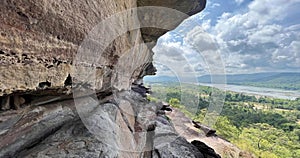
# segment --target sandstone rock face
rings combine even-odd
[[[117,13],[134,7],[151,6],[156,6],[173,8],[190,15],[201,11],[205,5],[205,0],[188,0],[184,1],[172,0],[162,1],[154,0],[130,0],[125,2],[121,1],[99,0],[91,2],[87,0],[64,1],[44,0],[39,1],[27,0],[4,0],[0,6],[3,11],[0,15],[0,69],[1,73],[0,78],[0,96],[10,94],[16,92],[23,92],[34,91],[45,88],[56,89],[64,88],[68,75],[72,74],[71,69],[73,60],[80,45],[88,33],[94,27],[103,20]],[[114,40],[112,44],[108,47],[103,55],[104,60],[101,64],[101,70],[98,78],[99,82],[105,82],[100,86],[104,91],[109,85],[105,81],[123,85],[121,88],[128,88],[131,82],[139,77],[152,60],[152,53],[149,49],[143,48],[135,51],[131,54],[125,55],[133,59],[127,59],[124,56],[124,61],[120,61],[117,67],[118,59],[121,56],[135,44],[145,42],[154,42],[163,34],[168,30],[153,29],[145,28],[141,30],[131,30],[127,33]],[[170,17],[169,28],[175,28],[184,18]],[[111,73],[115,70],[117,72],[123,72],[126,77],[113,82]],[[119,23],[122,25],[132,25],[131,18],[135,16],[133,12],[130,16]],[[111,75],[103,76],[107,73]],[[138,18],[144,18],[142,15]],[[173,22],[175,18],[177,22]],[[48,83],[47,85],[42,83]],[[121,66],[124,70],[119,67]]]
[[[74,57],[80,44],[90,30],[98,23],[102,20],[116,13],[126,9],[136,7],[136,2],[132,0],[124,2],[120,1],[112,1],[108,0],[91,2],[86,0],[64,1],[35,1],[29,0],[25,1],[21,0],[6,0],[0,4],[0,9],[4,11],[0,16],[1,23],[0,26],[0,44],[1,55],[0,70],[1,72],[0,95],[23,91],[34,91],[41,88],[40,83],[49,82],[48,88],[56,89],[65,87],[64,83],[71,71],[71,65]],[[112,61],[115,56],[130,48],[137,39],[133,36],[140,33],[134,30],[130,35],[125,35],[115,40],[113,44],[107,49],[107,62],[103,65],[113,65]],[[141,62],[147,62],[150,58],[147,51],[140,51]],[[124,23],[130,23],[125,20]],[[99,76],[99,80],[103,79]]]
[[[175,130],[165,117],[158,115],[160,109],[157,105],[150,103],[138,93],[130,91],[132,83],[137,83],[143,76],[155,74],[155,69],[152,64],[152,48],[158,38],[170,29],[174,29],[185,18],[200,11],[204,8],[206,0],[168,0],[164,1],[154,0],[95,0],[91,1],[87,0],[59,1],[55,0],[3,0],[0,5],[1,12],[0,17],[0,90],[0,157],[129,157],[180,157],[184,155],[201,158],[202,154],[196,147],[177,135]],[[120,12],[134,7],[153,6],[173,8],[184,13],[179,16],[160,21],[154,17],[160,16],[167,18],[164,11],[150,12],[133,11],[126,15],[114,26],[109,27],[110,31],[118,30],[121,26],[132,29],[136,21],[148,20],[169,29],[150,28],[138,28],[124,32],[110,42],[101,55],[97,56],[88,56],[88,51],[80,56],[85,58],[102,58],[95,63],[87,63],[83,69],[95,66],[95,88],[99,101],[94,106],[90,104],[86,106],[79,113],[73,99],[71,87],[74,82],[74,60],[77,56],[83,42],[87,39],[94,27],[102,21]],[[168,144],[160,142],[163,135],[168,135]],[[98,38],[106,41],[107,35],[102,37],[100,32],[96,32]],[[88,96],[81,97],[82,105]],[[79,120],[83,113],[85,119]]]
[[[154,6],[165,7],[173,9],[178,10],[188,15],[192,15],[201,11],[205,8],[206,2],[206,0],[199,0],[201,1],[193,0],[183,0],[185,1],[177,0],[166,0],[162,1],[154,0],[138,0],[137,2],[139,6]],[[162,35],[167,31],[163,29],[153,28],[142,28],[142,35],[145,42],[148,42],[155,41]],[[182,20],[182,18],[175,17],[169,16],[174,23],[175,24],[179,25]],[[152,21],[157,21],[157,19],[153,19]],[[150,18],[153,17],[157,17],[155,16],[149,16]],[[165,14],[161,14],[162,17]]]

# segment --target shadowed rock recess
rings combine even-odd
[[[206,145],[194,145],[178,135],[174,127],[160,110],[161,105],[151,103],[142,95],[130,89],[135,85],[146,75],[153,75],[156,71],[151,62],[153,54],[151,50],[158,38],[168,31],[167,30],[151,28],[145,28],[129,31],[115,39],[109,46],[102,55],[103,60],[97,68],[96,82],[102,84],[96,89],[99,103],[90,115],[92,124],[94,129],[105,129],[110,132],[97,133],[97,137],[89,132],[82,122],[76,110],[72,93],[72,66],[74,58],[80,45],[91,29],[103,20],[119,12],[132,8],[144,6],[157,6],[173,8],[189,15],[197,13],[204,9],[207,0],[74,0],[70,1],[44,0],[2,0],[0,4],[0,99],[0,157],[110,157],[125,157],[129,158],[140,157],[193,157],[197,158],[208,157],[203,154]],[[125,53],[135,45],[144,42],[150,43],[147,48],[142,48]],[[185,19],[176,19],[176,24],[172,23],[172,29]],[[131,25],[131,21],[123,20],[124,25]],[[218,155],[210,155],[210,157],[218,157]],[[209,147],[210,153],[214,153]],[[102,109],[106,110],[104,115]],[[142,18],[147,16],[138,16]],[[101,107],[100,111],[97,107]]]

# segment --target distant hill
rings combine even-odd
[[[242,74],[226,75],[227,83],[247,82],[255,82],[262,79],[267,78],[277,75],[281,73],[255,73],[253,74]],[[210,83],[211,81],[211,76],[209,75],[203,75],[205,76],[198,77],[198,81],[204,83]],[[216,77],[221,76],[219,75],[213,75]]]
[[[148,77],[144,77],[144,82],[151,83],[164,83],[175,82],[179,82],[177,78],[176,77],[164,76],[146,76]]]
[[[243,85],[247,85],[261,87],[276,88],[288,90],[300,90],[300,73],[291,73],[289,72],[287,73],[271,72],[269,73],[260,73],[248,74],[244,74],[226,75],[227,80],[227,84]],[[198,81],[204,83],[210,83],[210,75],[205,75],[207,76],[202,76],[198,78]]]
[[[240,74],[226,75],[227,80],[227,84],[242,85],[254,86],[261,87],[276,88],[288,90],[300,90],[300,73],[284,72],[269,72],[267,73],[262,73],[244,74]],[[144,82],[161,82],[159,83],[166,82],[164,83],[173,82],[177,82],[179,81],[175,78],[177,77],[161,76],[155,76],[151,77],[147,77]],[[198,81],[201,83],[211,83],[211,76],[209,75],[206,75],[198,77]],[[220,77],[220,75],[214,75],[215,78]]]

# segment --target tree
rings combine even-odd
[[[228,118],[224,116],[219,116],[218,120],[214,126],[214,127],[217,131],[218,134],[225,138],[230,140],[234,140],[238,138],[239,132],[238,128],[232,124]]]
[[[290,151],[294,150],[288,148],[288,144],[293,144],[293,142],[292,142],[284,131],[280,129],[278,129],[268,124],[264,123],[257,123],[259,124],[254,124],[249,128],[243,128],[241,135],[239,137],[237,144],[243,144],[247,146],[251,146],[248,149],[255,154],[260,157],[294,157],[296,158],[294,153]]]
[[[179,99],[175,98],[170,98],[169,103],[170,105],[176,108],[180,108],[181,107]]]
[[[175,91],[168,92],[166,95],[166,101],[169,102],[171,98],[175,98],[179,100],[180,102],[181,97],[181,93],[174,90]]]

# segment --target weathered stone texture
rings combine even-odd
[[[113,1],[109,0],[99,1],[75,0],[76,1],[49,1],[43,0],[39,1],[29,0],[5,0],[0,4],[0,8],[3,12],[0,15],[0,69],[1,73],[0,78],[0,95],[13,93],[13,92],[30,90],[33,91],[39,87],[39,83],[46,82],[51,82],[50,88],[59,88],[64,87],[64,82],[69,74],[71,74],[71,64],[79,46],[89,31],[102,20],[118,12],[131,8],[136,7],[136,2],[132,0],[124,2],[122,1]],[[112,60],[115,55],[119,55],[130,49],[137,39],[132,35],[127,34],[117,39],[110,46],[104,55],[109,54],[105,57],[107,61],[102,65],[113,65]],[[139,52],[140,61],[144,63],[150,59],[148,52],[143,50]],[[139,31],[132,31],[131,34],[139,34]],[[124,24],[130,23],[130,21],[123,21]]]
[[[3,0],[0,5],[1,12],[0,17],[0,96],[17,92],[34,91],[38,89],[40,83],[47,82],[52,84],[47,88],[54,89],[59,89],[65,87],[64,83],[70,73],[72,77],[71,66],[78,48],[91,29],[103,20],[121,11],[139,6],[160,6],[172,8],[187,14],[193,14],[202,10],[205,5],[205,0],[189,0],[185,1],[171,0],[164,1],[136,0],[123,1],[119,0],[114,1],[108,0],[97,0],[93,1],[85,0],[64,1],[48,0]],[[112,85],[119,89],[128,89],[131,83],[138,78],[147,75],[143,72],[151,62],[153,53],[146,47],[142,47],[138,49],[125,53],[135,45],[145,42],[152,42],[150,48],[154,45],[156,40],[167,31],[153,28],[145,28],[141,30],[131,30],[118,38],[106,49],[101,62],[101,72],[96,79],[100,83],[100,89],[104,90],[108,87]],[[132,17],[136,16],[134,12],[123,19],[119,25],[129,26],[133,24]],[[168,28],[175,28],[185,18],[171,17]],[[113,74],[110,72],[120,72]],[[106,76],[103,74],[111,74]]]

